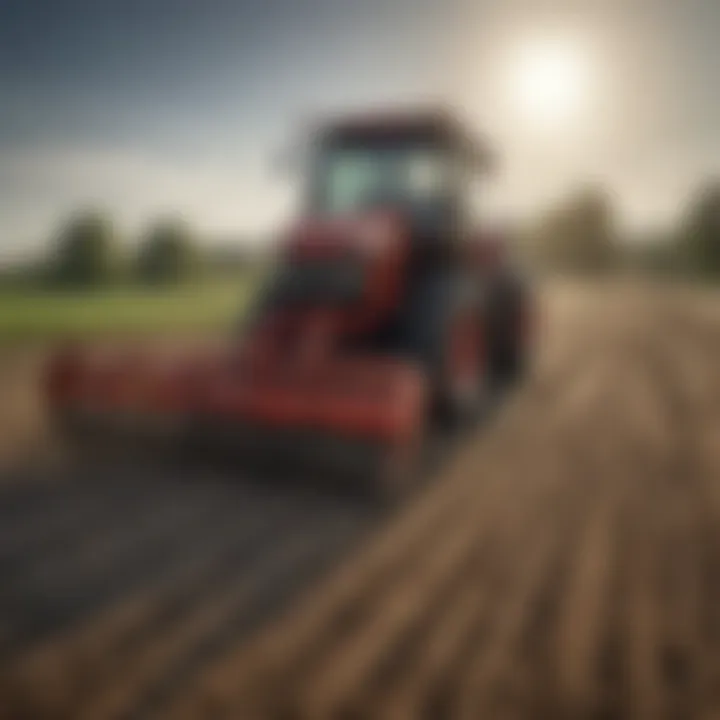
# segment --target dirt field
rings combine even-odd
[[[0,490],[0,715],[4,718],[245,718],[558,718],[712,718],[720,716],[720,297],[618,286],[549,293],[541,353],[532,378],[485,427],[455,451],[440,476],[397,513],[389,517],[341,498],[323,498],[286,488],[273,491],[216,476],[188,482],[166,474],[122,467],[90,469],[75,477],[39,473]]]

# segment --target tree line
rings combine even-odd
[[[541,269],[586,275],[608,274],[627,271],[658,276],[697,279],[720,282],[720,182],[720,178],[704,182],[692,196],[676,225],[649,238],[627,238],[619,228],[614,196],[603,186],[589,186],[580,188],[541,214],[518,238],[521,251],[531,266]],[[199,241],[187,222],[178,217],[157,218],[131,243],[123,242],[109,214],[96,210],[87,210],[73,215],[62,224],[53,238],[43,262],[30,273],[21,273],[55,287],[80,288],[102,287],[125,281],[153,285],[169,285],[194,281],[208,275],[235,274],[254,261],[238,242],[213,248]]]
[[[78,288],[103,287],[119,283],[135,283],[151,285],[172,285],[196,281],[204,277],[235,273],[244,268],[248,261],[247,253],[241,248],[224,247],[212,248],[200,242],[188,223],[178,217],[167,217],[154,220],[132,243],[124,242],[117,231],[111,217],[103,211],[89,210],[76,213],[62,223],[52,240],[38,274],[45,283],[53,287]]]
[[[625,271],[648,275],[720,282],[720,178],[705,181],[693,194],[675,226],[662,231],[653,231],[650,237],[626,237],[619,227],[614,199],[608,190],[598,186],[582,188],[544,213],[535,221],[524,235],[523,248],[533,264],[542,268],[579,274],[604,274]]]
[[[99,211],[85,211],[74,215],[62,225],[51,243],[45,265],[45,277],[50,285],[81,288],[106,285],[128,280],[151,284],[167,284],[183,282],[196,278],[202,270],[202,264],[196,243],[186,223],[178,219],[162,219],[154,222],[141,236],[132,250],[122,243],[109,216]]]

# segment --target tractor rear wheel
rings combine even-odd
[[[459,277],[456,272],[430,272],[415,281],[402,318],[400,337],[400,352],[423,366],[432,394],[431,413],[443,426],[454,428],[472,421],[478,416],[486,390],[486,369],[484,359],[484,343],[477,286],[472,277]]]
[[[488,336],[488,351],[489,371],[494,383],[502,387],[510,387],[522,380],[527,368],[527,301],[525,289],[518,278],[501,278],[491,292],[487,314]]]
[[[439,390],[439,407],[441,419],[445,424],[452,428],[464,427],[473,424],[479,415],[486,392],[485,385],[485,369],[483,359],[482,332],[474,307],[458,313],[455,318],[450,322],[446,338]]]

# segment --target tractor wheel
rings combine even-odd
[[[485,394],[485,369],[483,360],[482,331],[475,311],[472,307],[463,312],[458,312],[456,318],[451,321],[448,328],[441,371],[439,407],[441,419],[445,425],[455,429],[472,425],[479,416]]]
[[[520,382],[526,373],[527,365],[526,311],[526,293],[520,282],[503,279],[492,292],[488,312],[488,352],[490,376],[495,384],[502,388],[509,388]]]
[[[472,277],[458,277],[455,272],[430,272],[416,280],[401,322],[399,352],[419,363],[424,368],[429,385],[432,389],[432,416],[445,427],[456,428],[478,417],[486,386],[483,333],[476,284]]]

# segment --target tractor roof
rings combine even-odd
[[[443,107],[433,107],[416,109],[390,110],[340,117],[326,121],[323,125],[321,132],[324,137],[333,140],[342,140],[348,138],[419,138],[434,142],[438,141],[460,146],[465,154],[476,163],[480,170],[489,170],[495,165],[495,158],[487,142],[471,133],[455,114]]]

